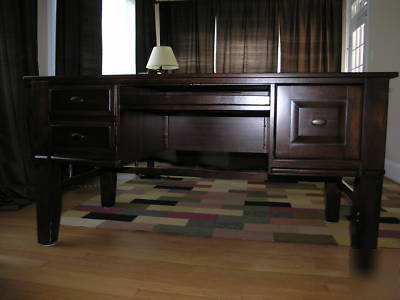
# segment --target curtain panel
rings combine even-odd
[[[57,0],[57,15],[56,38],[56,75],[102,75],[102,69],[102,0]]]
[[[147,73],[146,65],[149,58],[152,50],[156,44],[155,21],[154,5],[153,1],[145,0],[135,0],[136,18],[136,73]]]
[[[191,1],[167,2],[160,3],[160,34],[161,44],[171,46],[175,54],[180,67],[175,73],[213,73],[214,34],[215,14],[215,8],[214,1],[210,0],[193,0]]]
[[[29,134],[30,94],[22,79],[26,75],[38,75],[37,54],[37,1],[11,0],[1,0],[0,5],[0,210],[9,209],[16,209],[21,205],[29,203],[28,199],[32,199],[32,160]]]
[[[254,0],[250,1],[238,0],[232,0],[228,1],[218,0],[217,21],[217,50],[216,48],[217,73],[248,73],[277,72],[278,50],[278,0]]]
[[[174,2],[165,2],[160,4],[161,31],[161,44],[172,45],[180,65],[179,73],[212,72],[214,60],[214,23],[216,19],[216,73],[244,73],[277,72],[279,42],[281,49],[281,72],[339,72],[341,67],[342,20],[342,0],[218,0],[214,1],[204,0],[189,0]]]
[[[279,7],[280,34],[281,42],[281,72],[340,72],[341,68],[342,36],[342,0],[279,0]]]

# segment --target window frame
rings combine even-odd
[[[356,72],[352,70],[352,59],[353,55],[352,51],[353,37],[353,31],[363,24],[364,24],[364,38],[362,62],[362,70],[357,72],[366,72],[368,69],[368,46],[369,32],[368,27],[370,12],[369,14],[370,0],[346,0],[346,18],[347,22],[346,31],[346,41],[347,45],[346,50],[346,72]],[[353,17],[352,12],[352,8],[353,4],[358,1],[365,1],[367,2]]]

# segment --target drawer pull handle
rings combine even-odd
[[[74,96],[70,98],[69,101],[75,103],[84,103],[85,101],[86,100],[79,96]]]
[[[72,133],[71,136],[72,139],[78,141],[85,139],[85,135],[78,133]]]
[[[328,122],[324,119],[315,119],[311,121],[311,124],[314,126],[325,126],[327,123]]]

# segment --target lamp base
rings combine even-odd
[[[164,69],[161,67],[160,68],[156,70],[156,74],[167,74],[168,71]]]
[[[168,72],[169,71],[161,68],[156,70],[152,69],[148,69],[148,74],[167,74]]]

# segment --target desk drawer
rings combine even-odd
[[[237,116],[218,116],[172,115],[168,119],[168,148],[176,150],[199,151],[225,152],[264,153],[268,153],[268,128],[269,118],[261,116],[253,116],[249,117]]]
[[[69,88],[61,87],[54,87],[50,89],[50,113],[53,115],[73,114],[96,115],[113,115],[115,110],[114,108],[113,89],[112,87],[105,87],[85,86],[81,87],[76,87]]]
[[[334,85],[330,86],[278,86],[275,113],[275,130],[276,134],[275,153],[275,158],[335,159],[356,160],[360,157],[361,124],[362,98],[362,86],[353,86]]]
[[[68,125],[51,125],[51,132],[53,148],[63,152],[65,151],[69,152],[73,149],[78,152],[83,151],[112,151],[115,147],[115,134],[113,125],[90,125],[86,126]]]
[[[216,109],[230,107],[230,111],[235,107],[248,108],[245,110],[265,110],[269,109],[270,101],[270,95],[269,86],[253,86],[249,87],[245,86],[228,87],[214,86],[198,86],[186,86],[182,87],[176,86],[169,87],[145,88],[134,88],[126,87],[121,90],[121,103],[123,106],[136,107],[147,107],[147,109],[178,110],[192,106],[192,110],[196,108],[200,110],[203,107],[211,106]]]

